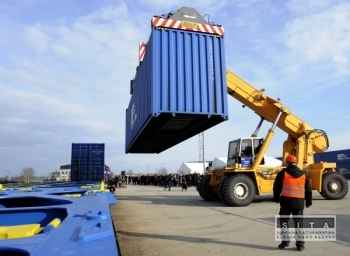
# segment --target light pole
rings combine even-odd
[[[205,174],[205,156],[204,141],[204,132],[202,132],[202,139],[203,143],[202,141],[203,145],[202,149],[203,151],[203,170]]]

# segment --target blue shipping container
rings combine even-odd
[[[339,150],[326,152],[322,153],[314,154],[314,159],[315,163],[324,162],[332,162],[337,164],[336,168],[337,172],[345,177],[345,178],[350,179],[350,149],[345,149],[347,150]]]
[[[314,162],[317,163],[323,162],[336,163],[336,169],[338,173],[344,176],[349,179],[350,179],[350,149],[345,149],[347,150],[342,150],[332,151],[321,153],[315,153],[314,156]],[[282,157],[276,157],[276,159],[282,160]]]
[[[334,162],[338,164],[350,164],[350,149],[345,149],[347,150],[339,150],[320,153],[314,155],[315,162],[321,162],[319,161],[328,162]]]
[[[337,172],[342,175],[347,179],[350,179],[350,163],[346,164],[341,164],[337,165]]]
[[[163,29],[153,27],[144,58],[139,67],[133,83],[132,96],[126,114],[126,153],[159,153],[191,137],[228,119],[228,113],[224,40],[223,36],[216,36],[206,33],[167,28]]]
[[[99,181],[104,179],[105,165],[105,144],[99,144],[91,143],[93,144],[85,143],[72,143],[71,162],[71,181],[88,181],[86,180],[95,181]]]

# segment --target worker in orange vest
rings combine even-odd
[[[297,228],[299,222],[299,227],[303,227],[302,226],[304,204],[308,209],[312,204],[312,190],[308,178],[307,172],[302,170],[296,165],[297,161],[296,157],[293,155],[288,155],[286,159],[286,168],[279,172],[276,177],[273,188],[274,196],[274,200],[276,203],[280,203],[280,228],[286,227],[287,229],[286,223],[288,223],[289,217],[292,213],[295,226]],[[299,237],[300,238],[296,238],[296,246],[299,252],[305,250],[305,243],[303,239]],[[284,237],[281,244],[277,248],[282,249],[289,245],[291,239]],[[287,218],[282,218],[283,216]]]

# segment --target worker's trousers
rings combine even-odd
[[[288,216],[288,218],[280,218],[280,226],[282,229],[282,233],[283,231],[288,233],[289,227],[289,217],[292,213],[295,230],[299,235],[295,235],[296,242],[296,246],[300,246],[304,245],[304,241],[302,232],[303,224],[303,210],[301,209],[296,209],[280,208],[279,216]],[[290,243],[290,239],[287,234],[286,236],[282,236],[282,241],[286,243]]]

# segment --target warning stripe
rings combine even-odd
[[[152,27],[164,27],[178,29],[182,29],[192,31],[204,32],[207,33],[220,35],[224,36],[224,28],[220,26],[204,24],[198,24],[197,23],[196,28],[190,27],[183,27],[183,22],[181,21],[167,19],[159,17],[153,17],[152,22]],[[192,23],[193,25],[193,22],[189,22]]]
[[[144,42],[140,42],[139,45],[139,60],[140,62],[143,61],[144,56],[146,51],[146,43]]]

